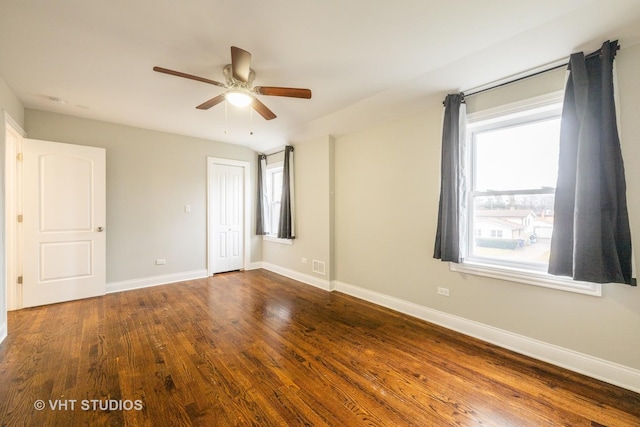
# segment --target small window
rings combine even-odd
[[[266,212],[266,218],[265,223],[267,236],[276,237],[278,232],[278,226],[279,222],[282,191],[283,167],[282,162],[279,162],[272,165],[267,165],[266,176],[267,205]]]
[[[496,230],[494,229],[490,231],[490,234],[492,238],[501,238],[503,237],[502,232],[502,230]]]

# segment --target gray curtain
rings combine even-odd
[[[624,168],[617,128],[613,84],[613,64],[618,42],[605,42],[598,55],[575,54],[571,56],[563,109],[560,139],[559,168],[554,210],[554,227],[550,249],[549,274],[569,276],[576,280],[598,283],[612,282],[633,284],[631,258],[631,239],[627,207]]]
[[[266,155],[258,155],[257,178],[257,190],[256,213],[256,235],[266,235],[265,224],[266,190]]]
[[[461,190],[463,183],[461,163],[461,146],[460,142],[463,132],[460,125],[461,115],[464,99],[464,94],[451,94],[446,97],[444,102],[445,110],[442,138],[441,171],[441,182],[438,218],[434,254],[434,258],[457,263],[461,262],[461,247],[460,243],[461,229],[460,225],[461,211]]]
[[[295,217],[294,212],[295,205],[294,200],[294,185],[293,181],[294,177],[293,162],[293,152],[294,150],[292,146],[286,146],[284,152],[284,157],[281,207],[277,237],[285,239],[295,239],[294,220]]]

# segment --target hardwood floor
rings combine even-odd
[[[66,426],[85,425],[177,426],[186,425],[221,426],[249,425],[262,426],[312,425],[317,426],[478,426],[640,426],[640,395],[508,351],[339,293],[329,293],[262,270],[217,275],[211,278],[143,289],[9,313],[9,336],[0,346],[0,425]]]

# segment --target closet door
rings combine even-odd
[[[217,273],[238,270],[243,267],[244,240],[243,231],[243,223],[244,213],[243,209],[244,171],[242,167],[238,166],[219,164],[213,164],[211,168],[209,187],[211,237],[212,241],[210,258],[213,268],[213,273]]]

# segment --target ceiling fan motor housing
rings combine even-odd
[[[232,66],[230,63],[223,68],[223,74],[226,80],[227,86],[231,88],[243,88],[251,91],[255,77],[255,73],[253,69],[250,69],[248,78],[247,82],[243,82],[238,80],[233,77]]]

